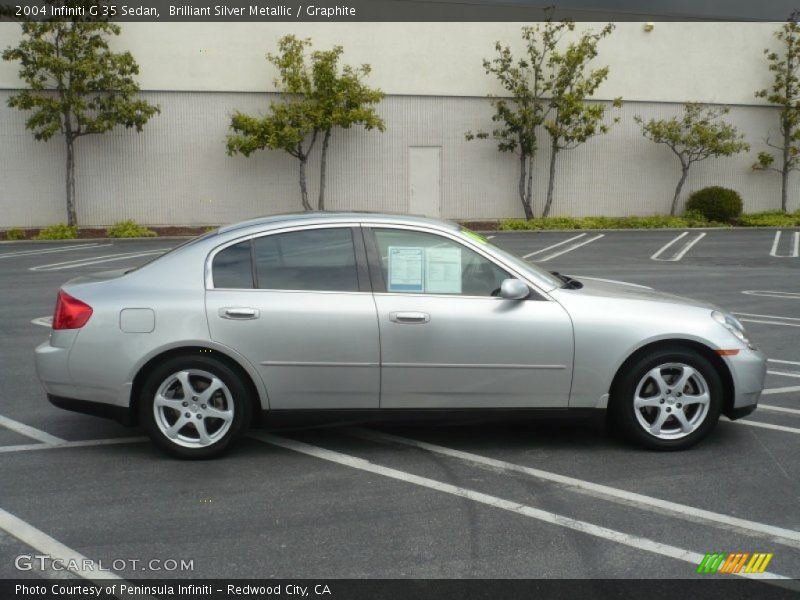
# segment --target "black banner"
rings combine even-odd
[[[784,21],[796,7],[794,0],[775,0],[757,3],[741,1],[696,2],[684,0],[666,0],[643,2],[632,0],[572,0],[544,2],[533,0],[106,0],[93,7],[76,6],[84,3],[68,2],[62,7],[60,2],[50,3],[39,0],[2,0],[5,18],[24,20],[69,20],[75,18],[102,18],[113,21],[188,22],[307,21],[321,22],[430,21],[446,22],[469,21],[477,22],[528,21],[542,21],[547,5],[555,6],[554,18],[569,18],[577,21],[724,20]]]
[[[304,580],[99,580],[95,583],[80,579],[0,580],[0,597],[4,600],[82,600],[94,598],[100,600],[156,598],[162,600],[264,600],[272,598],[291,600],[306,598],[317,600],[443,600],[568,599],[593,600],[640,598],[648,600],[682,600],[693,598],[708,600],[779,600],[800,598],[800,581],[773,582],[738,579],[697,579],[688,580],[620,580],[380,580]]]

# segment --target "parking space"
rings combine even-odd
[[[516,422],[453,423],[438,426],[378,425],[258,431],[220,461],[181,462],[166,457],[141,439],[142,433],[103,420],[57,410],[47,403],[33,371],[32,348],[46,338],[47,329],[30,321],[51,314],[57,287],[69,278],[96,271],[135,267],[180,242],[176,240],[48,244],[0,244],[0,279],[6,301],[0,332],[0,465],[0,575],[13,576],[8,566],[24,548],[57,553],[49,538],[89,559],[192,559],[193,570],[144,574],[129,564],[117,570],[121,577],[492,577],[691,578],[705,552],[772,552],[769,574],[800,579],[800,327],[800,257],[793,255],[798,231],[757,230],[499,232],[491,241],[547,268],[571,275],[627,281],[709,301],[735,312],[771,359],[762,408],[743,421],[722,421],[712,436],[693,450],[677,453],[645,452],[615,440],[598,421],[565,417]],[[46,537],[30,535],[5,512]]]

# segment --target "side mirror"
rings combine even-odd
[[[530,294],[530,290],[527,284],[518,279],[510,278],[504,280],[501,285],[500,296],[505,299],[512,300],[521,300],[527,298]]]

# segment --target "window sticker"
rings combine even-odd
[[[389,246],[388,251],[388,274],[387,291],[392,292],[424,292],[423,268],[425,251],[423,247],[405,247]]]
[[[450,247],[440,248],[432,247],[426,249],[425,258],[425,292],[436,294],[460,294],[462,290],[462,278],[461,249]]]

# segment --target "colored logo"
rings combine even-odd
[[[716,573],[728,574],[749,573],[763,573],[773,557],[773,553],[711,553],[704,556],[697,569],[697,573],[705,574]]]

